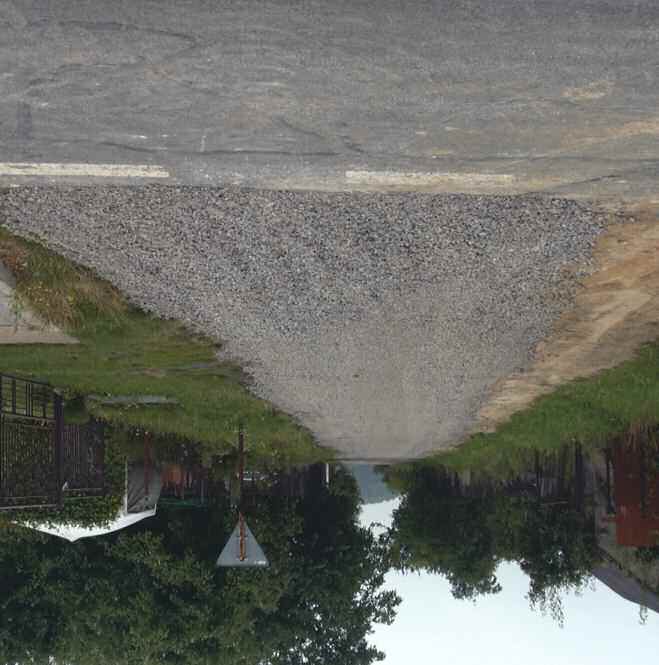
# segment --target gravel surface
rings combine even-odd
[[[293,192],[148,186],[144,187],[18,188],[1,192],[0,221],[19,233],[35,233],[55,249],[96,270],[123,290],[136,303],[163,316],[180,319],[225,342],[223,355],[241,362],[253,378],[255,391],[296,417],[314,432],[321,444],[337,448],[346,459],[406,459],[454,444],[467,434],[495,382],[530,363],[534,346],[549,333],[556,318],[570,304],[576,283],[588,270],[593,245],[607,218],[572,201],[537,197]]]

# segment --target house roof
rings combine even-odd
[[[659,613],[659,594],[654,593],[642,585],[632,576],[614,564],[612,563],[605,563],[593,569],[592,574],[599,580],[617,594],[629,601]]]
[[[29,527],[48,534],[57,536],[73,542],[83,538],[105,535],[119,530],[150,517],[156,515],[156,508],[142,512],[125,514],[121,511],[111,523],[104,527],[84,527],[73,525],[59,524],[27,523],[24,525]]]

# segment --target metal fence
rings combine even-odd
[[[35,508],[55,508],[61,503],[61,485],[59,481],[57,454],[55,443],[55,422],[39,424],[23,420],[13,420],[3,415],[0,418],[0,510]]]
[[[104,488],[104,460],[105,452],[103,423],[92,420],[85,425],[64,425],[63,430],[62,461],[62,477],[65,495],[72,496],[91,496],[103,494]]]
[[[56,395],[51,386],[43,382],[25,379],[6,374],[0,374],[0,412],[7,415],[40,420],[56,420]]]
[[[0,510],[13,510],[33,508],[59,508],[66,497],[87,497],[105,494],[104,463],[105,453],[103,424],[93,420],[83,425],[64,423],[62,398],[47,384],[0,373]]]

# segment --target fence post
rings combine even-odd
[[[0,497],[2,496],[3,490],[6,482],[5,475],[5,471],[3,465],[5,457],[4,448],[4,425],[5,421],[1,408],[0,411]],[[1,403],[1,396],[0,401]]]
[[[607,515],[615,514],[615,510],[612,492],[611,472],[612,460],[611,448],[607,447],[605,451],[606,477]]]
[[[99,448],[100,462],[99,466],[100,480],[101,491],[104,493],[106,488],[105,485],[105,427],[103,423],[93,420],[94,425],[99,442]]]
[[[575,442],[575,446],[574,450],[575,454],[575,506],[578,512],[582,513],[584,509],[585,487],[585,471],[582,447],[579,442]]]
[[[63,503],[63,445],[64,433],[63,410],[63,400],[61,395],[54,393],[54,405],[55,427],[54,431],[55,445],[55,464],[57,488],[56,489],[57,502],[61,507]]]
[[[643,518],[647,518],[647,464],[645,440],[643,440],[638,444],[639,474],[640,505],[641,515]]]
[[[239,501],[242,502],[243,494],[244,466],[244,432],[242,423],[239,423],[239,436],[238,440],[239,454],[239,493],[240,497]]]

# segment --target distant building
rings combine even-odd
[[[632,575],[625,571],[614,563],[605,563],[592,570],[592,575],[620,596],[633,603],[659,613],[659,594],[653,592],[640,584]]]
[[[614,475],[615,518],[617,545],[636,547],[649,547],[659,544],[659,462],[656,451],[649,446],[624,447],[619,445],[612,453],[612,460]]]

